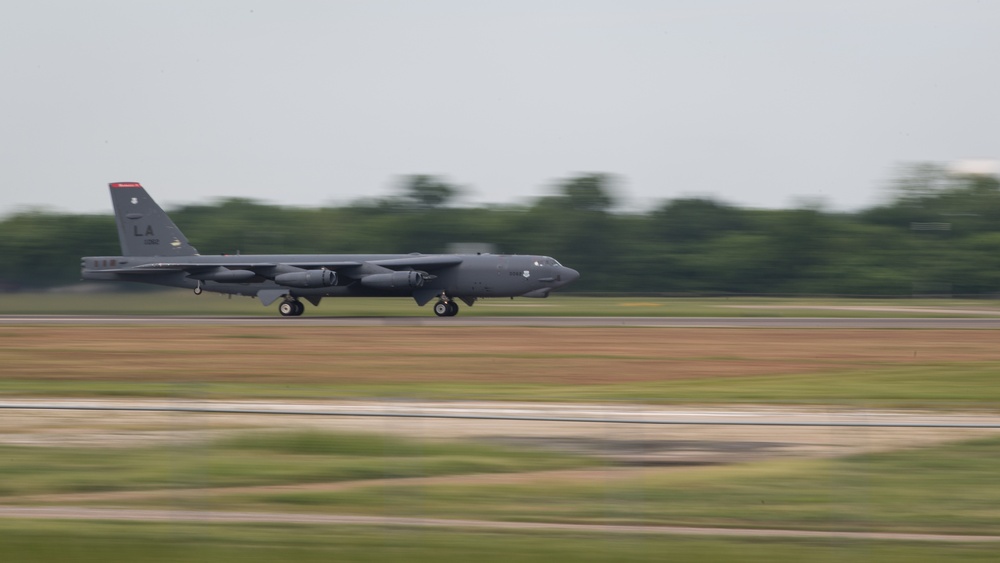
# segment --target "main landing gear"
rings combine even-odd
[[[440,317],[451,317],[457,315],[459,311],[459,307],[456,301],[447,300],[449,301],[441,300],[434,305],[433,309],[435,314]]]
[[[284,301],[278,306],[279,313],[283,316],[301,316],[304,311],[304,306],[299,300],[289,299]]]

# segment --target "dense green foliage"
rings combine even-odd
[[[904,168],[896,182],[892,202],[855,213],[836,213],[813,207],[784,210],[745,209],[701,197],[669,200],[647,213],[615,213],[611,177],[598,173],[563,180],[554,194],[524,206],[461,208],[449,206],[459,189],[431,176],[410,177],[397,198],[360,201],[345,207],[308,209],[275,207],[243,199],[229,199],[210,205],[195,205],[172,210],[170,214],[201,253],[349,253],[446,252],[459,242],[489,243],[500,252],[550,254],[584,274],[570,290],[597,292],[897,295],[926,294],[989,294],[1000,290],[1000,181],[993,176],[954,175],[935,165],[921,164]],[[79,256],[119,253],[112,216],[81,216],[34,212],[9,216],[0,223],[0,285],[10,288],[56,286],[77,281]]]

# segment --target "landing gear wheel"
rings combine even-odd
[[[279,306],[279,313],[283,316],[300,316],[303,314],[305,307],[300,301],[290,299],[282,302]]]
[[[458,304],[454,301],[445,301],[441,300],[436,303],[433,309],[435,314],[440,317],[451,317],[457,314],[459,310]]]
[[[195,295],[201,295],[203,292],[203,290],[201,286],[199,284],[193,291]]]
[[[449,302],[442,301],[438,301],[434,306],[433,310],[436,315],[440,317],[451,316],[449,315],[450,309]]]

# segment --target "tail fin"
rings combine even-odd
[[[109,184],[123,256],[181,256],[198,255],[197,250],[189,244],[185,236],[140,184],[135,182],[120,182]]]

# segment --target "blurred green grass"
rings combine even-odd
[[[445,475],[483,472],[492,473],[590,466],[596,463],[588,458],[538,450],[454,441],[449,442],[409,440],[382,435],[290,430],[239,434],[207,441],[139,447],[98,448],[94,447],[48,447],[0,445],[0,495],[18,495],[159,489],[245,486]]]
[[[951,410],[968,409],[994,411],[1000,407],[1000,362],[955,362],[949,363],[865,368],[818,373],[683,379],[602,384],[572,385],[503,381],[454,381],[424,382],[398,381],[334,383],[194,382],[69,380],[47,379],[0,379],[0,396],[174,397],[203,400],[236,398],[251,399],[307,399],[342,400],[387,397],[396,400],[477,400],[610,403],[633,402],[656,404],[779,404],[836,405],[860,408],[921,408]]]
[[[536,477],[523,483],[491,484],[438,483],[415,486],[388,482],[340,491],[306,492],[295,491],[223,494],[202,501],[229,509],[368,514],[381,514],[390,506],[393,514],[427,517],[604,524],[654,524],[691,526],[1000,535],[1000,438],[994,437],[917,448],[828,459],[775,460],[710,467],[671,468],[624,477],[610,473],[587,480],[541,480]]]
[[[784,459],[718,466],[674,467],[636,473],[603,472],[592,459],[468,444],[399,444],[395,438],[368,436],[368,442],[325,434],[308,436],[291,433],[291,447],[274,435],[259,442],[248,435],[202,448],[153,447],[123,449],[5,448],[0,453],[0,472],[7,493],[71,492],[85,490],[143,490],[155,487],[198,487],[283,483],[310,483],[317,479],[374,479],[343,490],[260,491],[205,489],[194,495],[91,499],[88,504],[140,507],[408,516],[509,521],[566,522],[586,524],[647,524],[750,528],[1000,535],[1000,436],[916,448],[827,459]],[[592,467],[582,478],[567,479],[564,473],[549,477],[536,473],[527,480],[512,479],[502,485],[462,481],[462,474],[575,467]],[[450,475],[454,478],[431,483],[393,482],[392,477]],[[331,450],[325,439],[351,441],[346,452]],[[40,502],[8,496],[5,504]]]
[[[393,561],[448,563],[486,563],[619,562],[696,561],[706,563],[739,561],[777,563],[871,561],[890,563],[936,563],[942,561],[988,562],[996,561],[996,544],[955,544],[876,541],[743,538],[689,538],[673,536],[602,535],[538,532],[487,532],[457,529],[444,530],[379,527],[251,525],[168,523],[170,524],[30,521],[0,521],[0,560],[12,562],[57,563],[97,562],[108,563],[184,562],[195,563],[248,563],[290,561],[301,563],[347,561],[362,563]]]

